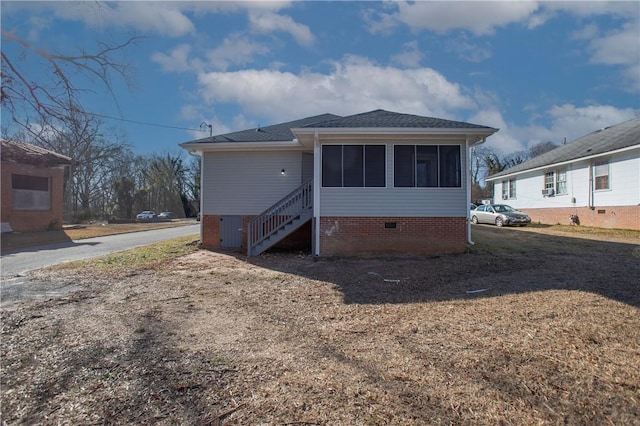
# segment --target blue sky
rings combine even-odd
[[[99,86],[81,80],[81,87],[92,90],[82,97],[89,112],[134,121],[195,130],[151,126],[104,118],[104,126],[123,128],[133,148],[140,153],[179,153],[178,143],[209,135],[198,130],[202,122],[212,123],[214,134],[272,124],[324,113],[347,115],[379,109],[471,122],[501,129],[486,144],[506,154],[542,141],[568,142],[595,130],[640,116],[640,2],[461,2],[102,2],[2,2],[2,31],[12,31],[34,45],[56,52],[95,51],[96,41],[122,42],[131,36],[141,37],[117,57],[134,68],[131,90],[121,80],[114,81],[117,102]],[[3,43],[3,52],[17,56],[21,50],[12,43]],[[42,78],[44,70],[37,66],[29,67],[33,79]]]

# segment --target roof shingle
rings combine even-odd
[[[2,139],[0,139],[1,145],[0,157],[2,161],[20,164],[26,164],[41,167],[50,167],[62,165],[68,165],[72,163],[71,158],[65,156],[32,144]]]
[[[609,152],[640,144],[640,118],[636,118],[619,124],[595,131],[572,142],[554,149],[532,159],[500,172],[487,177],[487,179],[492,179],[511,174],[579,159]]]
[[[306,127],[329,128],[432,128],[465,129],[493,129],[489,127],[468,123],[442,119],[387,111],[380,109],[363,113],[307,125]]]

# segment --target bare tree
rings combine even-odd
[[[550,141],[545,141],[547,142],[542,142],[532,146],[528,150],[529,158],[534,158],[545,153],[550,151],[558,147],[558,145]]]
[[[43,49],[18,36],[16,30],[2,29],[1,68],[2,75],[0,96],[3,109],[10,114],[14,122],[27,128],[28,121],[62,127],[70,120],[74,120],[77,115],[84,113],[79,96],[88,89],[79,86],[80,81],[98,82],[108,91],[117,103],[113,93],[112,76],[120,76],[125,82],[130,83],[131,69],[125,64],[118,62],[115,58],[115,54],[135,42],[136,38],[132,37],[121,43],[112,44],[99,42],[95,52],[80,51],[76,54],[63,54]],[[32,62],[26,61],[32,57],[45,68],[49,70],[48,79],[36,78],[33,74],[34,70],[42,71],[42,68],[33,67]],[[20,46],[20,54],[15,57],[8,56],[6,46]]]

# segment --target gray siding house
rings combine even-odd
[[[325,114],[294,121],[199,139],[181,144],[183,148],[202,157],[201,192],[201,239],[204,247],[243,248],[250,255],[255,255],[277,244],[304,243],[315,256],[401,254],[427,254],[463,252],[471,238],[467,217],[470,197],[469,148],[479,144],[498,130],[487,126],[380,110],[346,117]]]

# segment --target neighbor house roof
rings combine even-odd
[[[0,139],[1,145],[1,149],[0,153],[1,161],[19,164],[24,164],[42,167],[51,167],[63,165],[68,165],[72,163],[71,158],[31,144],[20,142]]]
[[[596,156],[631,147],[640,145],[640,117],[619,124],[595,131],[572,142],[552,150],[532,159],[490,176],[486,180],[493,180],[497,178],[536,169]]]
[[[343,117],[338,117],[334,119],[316,123],[312,123],[301,127],[324,128],[411,128],[466,129],[479,129],[496,130],[489,127],[468,123],[415,115],[392,112],[379,109],[374,111]]]

